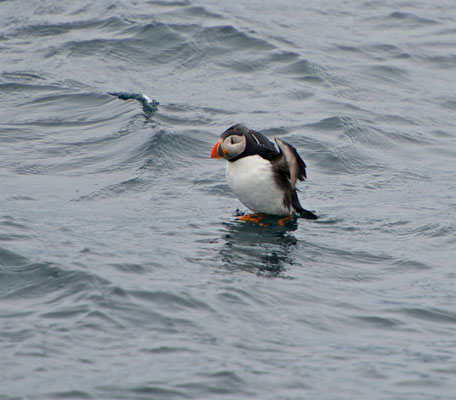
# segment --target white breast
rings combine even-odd
[[[227,162],[226,167],[226,179],[228,184],[235,194],[244,205],[254,212],[259,212],[267,214],[282,215],[288,215],[291,211],[285,207],[283,200],[285,195],[274,179],[270,162],[257,155],[242,158],[234,162]]]

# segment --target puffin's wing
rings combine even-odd
[[[256,131],[249,129],[247,129],[248,133],[251,137],[253,142],[259,145],[263,146],[268,149],[276,151],[274,144],[266,137],[262,134]]]
[[[280,154],[284,156],[289,170],[289,177],[292,188],[295,189],[296,180],[298,179],[302,181],[307,178],[306,171],[306,164],[299,155],[296,149],[291,145],[285,142],[278,138],[274,138],[275,141],[280,151]]]

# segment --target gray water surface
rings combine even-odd
[[[425,1],[268,1],[47,1],[0,1],[0,399],[407,399],[454,399],[456,391],[456,200],[456,4],[449,0]],[[299,185],[301,204],[321,216],[318,221],[298,220],[282,227],[273,222],[266,227],[236,220],[236,214],[248,212],[225,185],[224,161],[210,159],[210,151],[222,131],[239,121],[271,138],[279,137],[296,147],[308,165],[309,180]],[[157,112],[147,114],[136,100],[121,101],[111,92],[142,93],[160,102]]]

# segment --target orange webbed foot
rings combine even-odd
[[[253,214],[248,214],[240,216],[237,217],[238,220],[251,222],[253,223],[257,223],[261,226],[263,226],[263,224],[259,222],[266,217],[265,216],[265,215],[260,213],[257,213]]]
[[[288,216],[284,218],[281,218],[278,222],[278,223],[280,226],[284,226],[285,221],[287,221],[291,220],[291,215]]]

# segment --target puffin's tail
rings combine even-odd
[[[302,207],[300,203],[295,189],[292,193],[292,206],[297,214],[302,218],[313,220],[319,219],[318,218],[318,216],[312,212],[307,210]]]
[[[310,211],[303,209],[301,209],[299,213],[299,216],[302,218],[313,220],[319,219],[318,218],[318,216]]]
[[[143,94],[132,93],[122,92],[111,92],[107,94],[117,97],[122,100],[128,100],[132,99],[136,100],[140,102],[143,110],[147,118],[150,118],[158,109],[159,102]]]

